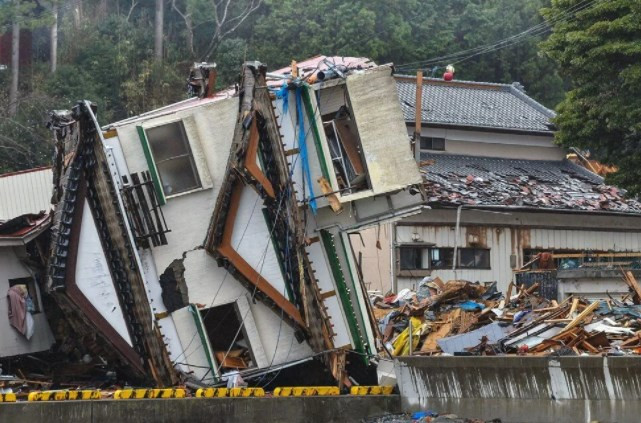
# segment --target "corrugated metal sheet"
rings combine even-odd
[[[41,211],[48,211],[51,207],[50,203],[52,192],[52,172],[51,168],[40,168],[19,172],[0,175],[0,221],[7,220],[24,214],[33,213],[38,213]]]

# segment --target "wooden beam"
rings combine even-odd
[[[595,310],[599,307],[600,301],[595,301],[589,306],[565,327],[562,331],[562,333],[567,331],[577,326]]]
[[[636,295],[632,298],[635,304],[641,304],[641,288],[636,280],[636,279],[631,271],[625,271],[624,274],[624,279],[626,283],[633,291]]]
[[[423,78],[423,74],[422,70],[418,70],[416,78],[416,89],[415,112],[415,128],[414,135],[412,143],[412,152],[415,156],[416,152],[416,143],[419,142],[420,144],[420,138],[422,126],[422,110]]]

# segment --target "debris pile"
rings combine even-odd
[[[641,288],[631,272],[623,272],[625,282],[632,292],[621,299],[610,298],[603,300],[590,301],[584,298],[571,296],[560,302],[543,298],[538,292],[539,284],[515,286],[511,283],[505,295],[496,290],[496,283],[475,283],[459,280],[444,282],[437,278],[423,278],[416,292],[405,289],[395,295],[371,297],[383,342],[388,353],[394,356],[413,355],[533,355],[537,356],[562,355],[641,355]]]
[[[541,209],[604,210],[626,213],[633,213],[641,210],[641,203],[634,199],[625,198],[625,191],[604,183],[602,178],[569,161],[521,160],[442,154],[437,155],[421,153],[421,165],[428,202],[461,205],[531,207]]]

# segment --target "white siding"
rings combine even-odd
[[[516,255],[517,267],[523,264],[522,250],[531,248],[536,249],[565,250],[590,250],[624,252],[641,252],[641,232],[628,232],[525,228],[511,228],[491,226],[486,226],[479,229],[485,233],[486,245],[490,250],[490,270],[480,269],[433,270],[431,274],[445,280],[460,279],[484,282],[497,281],[499,289],[505,291],[513,276],[510,260],[512,254]],[[454,226],[398,226],[397,231],[397,244],[415,242],[416,237],[419,242],[432,243],[439,247],[453,247],[457,245]],[[398,276],[398,290],[405,288],[415,288],[423,276],[403,277]],[[458,247],[468,247],[467,240],[468,230],[477,233],[479,227],[470,227],[461,226]]]
[[[53,179],[51,167],[42,169],[32,170],[14,174],[0,175],[0,221],[7,220],[24,214],[31,213],[37,214],[41,211],[48,211],[52,208],[50,202],[52,195]]]

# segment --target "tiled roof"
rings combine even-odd
[[[422,170],[429,203],[436,204],[489,206],[511,206],[531,208],[583,211],[620,212],[634,214],[641,214],[641,202],[623,198],[624,191],[612,186],[605,185],[602,178],[567,160],[559,161],[524,160],[421,153]]]
[[[515,85],[473,82],[469,81],[453,81],[449,82],[433,78],[424,78],[422,101],[422,121],[428,124],[469,127],[474,127],[535,132],[551,132],[549,125],[554,113],[528,96]],[[401,105],[406,121],[414,121],[415,117],[416,86],[415,78],[404,76],[397,76],[397,87]]]

